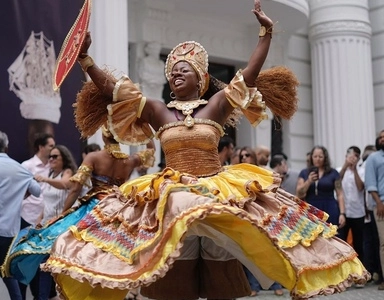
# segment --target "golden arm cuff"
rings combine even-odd
[[[93,169],[93,168],[86,165],[81,165],[78,169],[75,175],[72,176],[69,180],[72,182],[78,182],[82,185],[84,185],[88,187],[91,187],[91,182],[90,180]]]
[[[84,58],[78,58],[78,61],[83,71],[86,73],[89,67],[92,67],[94,64],[94,62],[91,56],[87,56]]]
[[[154,149],[147,149],[137,152],[136,154],[140,157],[142,165],[147,168],[152,167],[153,167],[155,159],[154,155],[155,151]]]

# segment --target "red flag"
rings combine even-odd
[[[62,46],[58,57],[56,62],[56,66],[54,72],[53,89],[57,91],[68,74],[74,65],[76,61],[79,54],[80,48],[85,38],[87,31],[89,23],[91,10],[91,0],[85,0],[83,5],[77,18],[75,22],[72,26],[64,41]]]

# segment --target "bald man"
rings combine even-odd
[[[270,152],[271,154],[270,148],[266,147],[268,146],[261,145],[256,147],[255,151],[257,159],[257,164],[261,167],[269,168],[268,165],[270,157]]]

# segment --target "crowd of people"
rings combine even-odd
[[[65,146],[55,144],[53,136],[44,136],[35,140],[36,154],[25,168],[7,156],[8,138],[0,131],[0,165],[12,164],[12,168],[0,168],[0,179],[9,185],[0,185],[0,191],[7,215],[0,218],[2,274],[12,300],[24,300],[26,285],[35,281],[34,298],[48,300],[55,291],[52,277],[63,299],[124,299],[129,291],[140,289],[141,294],[151,299],[231,299],[247,296],[256,296],[261,289],[273,289],[277,297],[283,294],[283,287],[289,290],[293,299],[302,299],[341,292],[353,284],[363,286],[371,277],[362,262],[365,256],[365,241],[356,227],[369,216],[372,223],[375,219],[379,239],[383,242],[384,190],[383,158],[384,130],[377,142],[378,151],[370,154],[364,163],[365,171],[364,179],[358,169],[360,152],[356,146],[348,149],[345,163],[339,172],[332,167],[326,147],[316,145],[310,153],[308,167],[299,172],[290,169],[283,153],[271,157],[270,148],[261,145],[254,150],[247,146],[236,148],[235,143],[224,134],[224,126],[236,126],[236,120],[243,114],[253,126],[266,118],[266,106],[279,118],[290,118],[296,110],[296,78],[288,69],[279,67],[261,71],[269,50],[273,31],[273,21],[262,11],[260,0],[255,0],[252,12],[260,24],[259,41],[246,67],[238,72],[229,84],[222,83],[208,74],[208,55],[203,46],[195,41],[182,42],[171,50],[165,64],[165,74],[170,86],[172,101],[168,103],[145,97],[142,92],[127,76],[117,79],[97,65],[87,53],[92,41],[89,32],[80,48],[78,62],[91,79],[77,95],[75,110],[76,124],[84,138],[102,128],[104,147],[86,154],[79,169]],[[134,168],[153,166],[154,160],[153,137],[159,138],[166,163],[162,171],[128,180]],[[372,214],[361,216],[361,210],[355,208],[365,190],[372,196]],[[134,144],[147,144],[147,149],[131,155],[122,152],[119,143]],[[355,250],[336,236],[346,237],[351,228]],[[15,194],[8,190],[11,181],[17,181],[19,188]],[[22,211],[23,202],[33,204],[33,210]],[[35,200],[22,200],[31,193]],[[375,250],[372,235],[371,250]]]
[[[262,166],[270,169],[279,174],[282,179],[281,187],[288,192],[302,199],[325,212],[330,223],[337,225],[337,236],[351,244],[366,267],[372,275],[372,280],[377,284],[379,290],[384,290],[383,277],[383,269],[381,265],[381,245],[376,222],[381,222],[380,201],[375,201],[371,193],[380,193],[380,171],[376,169],[379,165],[371,166],[370,173],[366,173],[367,160],[370,154],[375,153],[379,156],[380,150],[383,150],[383,141],[379,141],[381,133],[374,144],[366,145],[362,153],[358,146],[350,146],[347,150],[344,164],[336,169],[331,166],[331,158],[325,146],[316,146],[308,153],[307,166],[300,171],[289,168],[288,157],[283,153],[276,153],[269,158],[271,151],[265,146],[259,146],[254,149],[248,146],[237,148],[233,139],[227,136],[223,137],[226,147],[218,148],[225,160],[222,160],[222,164],[237,164],[243,162],[259,165],[257,152],[262,150]],[[246,269],[247,276],[251,286],[253,295],[260,291],[260,287],[252,274]],[[374,209],[378,206],[379,213],[374,214]],[[357,288],[363,288],[364,284],[356,284]],[[366,179],[371,185],[365,184]],[[276,285],[271,287],[277,290]]]

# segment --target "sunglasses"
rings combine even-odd
[[[49,159],[57,160],[56,159],[61,155],[54,154],[56,155],[49,155]]]
[[[241,160],[242,159],[245,158],[250,157],[250,154],[248,153],[247,153],[240,155]]]

